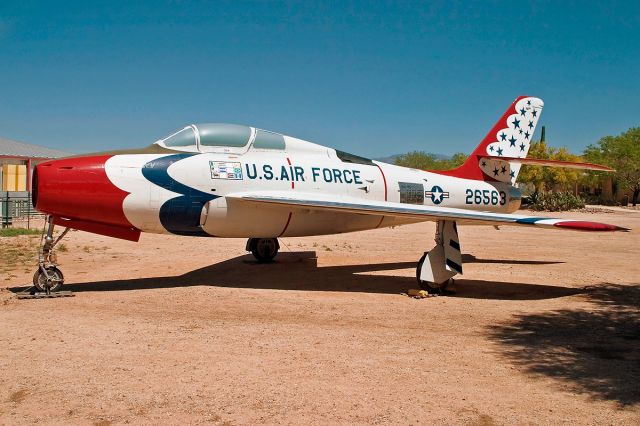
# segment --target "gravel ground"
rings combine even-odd
[[[17,300],[14,294],[30,281],[34,268],[22,263],[0,265],[0,424],[62,423],[107,425],[128,423],[293,424],[640,424],[640,210],[615,212],[554,214],[588,220],[598,220],[632,228],[630,233],[597,234],[521,228],[460,227],[465,266],[450,295],[417,300],[400,295],[415,286],[415,262],[432,244],[434,225],[430,223],[334,236],[284,239],[277,263],[257,264],[244,251],[245,241],[144,235],[138,244],[79,232],[70,232],[58,260],[75,297],[44,300]],[[0,245],[29,247],[30,236],[0,239]]]

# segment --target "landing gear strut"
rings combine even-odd
[[[419,261],[416,270],[416,277],[419,284],[422,289],[432,292],[442,292],[455,275],[462,274],[462,258],[456,225],[455,221],[441,220],[436,223],[435,247],[430,252],[425,252]]]
[[[248,251],[250,251],[257,260],[262,263],[271,262],[278,252],[279,248],[279,244],[277,238],[249,238],[247,242],[246,249]]]
[[[41,245],[38,252],[38,269],[35,273],[33,279],[33,285],[38,291],[47,293],[59,291],[64,283],[64,277],[62,273],[58,268],[57,257],[53,249],[58,242],[67,234],[70,228],[66,228],[58,238],[54,240],[53,235],[54,225],[52,216],[47,216],[45,225],[46,229],[43,233],[41,241]]]

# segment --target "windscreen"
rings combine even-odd
[[[166,147],[177,147],[196,146],[196,140],[194,132],[191,127],[188,127],[170,136],[163,141]]]

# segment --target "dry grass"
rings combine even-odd
[[[37,252],[40,240],[38,236],[34,235],[19,235],[21,236],[3,238],[0,242],[0,274],[4,275],[22,268],[26,266],[31,266],[37,263]]]

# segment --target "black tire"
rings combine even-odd
[[[279,244],[276,238],[254,238],[250,243],[252,255],[260,262],[263,263],[271,262],[275,257],[278,253],[279,248]]]
[[[47,273],[52,279],[51,285],[49,289],[52,292],[58,291],[62,288],[64,281],[64,277],[61,271],[55,266],[50,266],[46,268]],[[46,278],[40,268],[34,273],[33,284],[36,289],[41,292],[46,291]]]
[[[422,267],[427,255],[427,252],[425,252],[418,262],[416,269],[416,278],[419,285],[421,289],[431,293],[439,294],[445,290],[449,280],[448,280],[441,284],[437,284],[429,281],[424,281],[420,279],[421,271]]]

